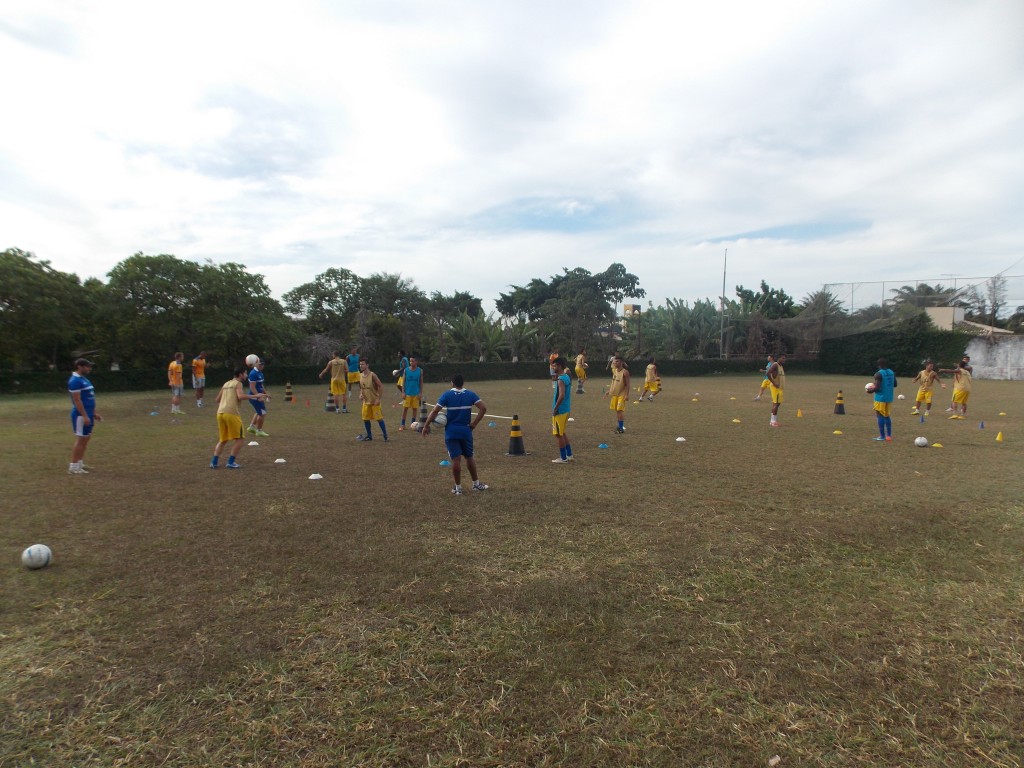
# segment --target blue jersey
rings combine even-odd
[[[264,374],[256,368],[253,368],[248,375],[250,393],[255,394],[263,393],[265,391],[264,386]]]
[[[400,360],[399,367],[399,376],[403,375],[405,371],[409,368],[409,361],[408,357],[403,356]]]
[[[74,372],[69,379],[68,384],[68,389],[70,396],[79,391],[81,397],[81,401],[86,413],[91,419],[94,413],[95,405],[95,397],[94,388],[90,381],[76,372]],[[74,405],[74,400],[72,397],[72,414],[76,413],[77,409]]]
[[[449,436],[462,438],[471,437],[472,433],[469,427],[472,417],[473,406],[481,399],[470,390],[453,388],[444,393],[438,400],[438,404],[447,409],[447,423],[445,428],[446,440]]]
[[[355,373],[359,372],[359,364],[360,356],[357,354],[350,354],[345,358],[348,372],[351,373]]]
[[[874,394],[874,402],[891,403],[894,398],[894,390],[896,386],[896,378],[894,372],[890,369],[881,369],[875,374],[881,378],[881,388],[876,390]]]
[[[422,368],[406,368],[404,375],[403,388],[405,396],[420,396],[422,392]]]
[[[569,375],[564,372],[558,377],[557,381],[563,383],[564,387],[564,396],[561,404],[556,406],[558,399],[558,388],[556,386],[553,396],[552,409],[556,415],[569,413],[571,409],[571,384]]]

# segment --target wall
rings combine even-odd
[[[967,345],[966,354],[970,355],[974,378],[996,380],[1024,380],[1024,336],[994,336],[992,337],[975,337]]]

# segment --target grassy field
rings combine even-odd
[[[325,388],[297,389],[298,404],[287,404],[268,370],[274,401],[259,446],[244,448],[238,472],[206,468],[216,432],[213,407],[170,420],[166,392],[97,396],[102,421],[86,456],[89,476],[66,475],[71,439],[66,398],[36,396],[1,399],[0,766],[770,766],[1021,766],[1024,762],[1024,384],[978,381],[967,421],[946,420],[946,389],[926,425],[897,402],[893,444],[880,444],[862,379],[791,375],[779,430],[768,429],[769,404],[752,402],[758,376],[668,380],[657,402],[628,407],[625,434],[618,436],[597,379],[573,404],[574,464],[558,466],[549,424],[549,382],[469,383],[496,415],[520,417],[527,457],[507,457],[510,421],[485,418],[475,437],[482,479],[492,490],[453,498],[442,438],[397,432],[398,411],[385,408],[393,440],[359,443],[360,417],[324,413]],[[20,550],[37,540],[53,547],[55,564],[39,572],[20,567]],[[832,414],[837,389],[846,391],[846,416]],[[944,447],[915,448],[918,434]]]

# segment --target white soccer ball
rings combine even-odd
[[[906,400],[906,396],[904,394],[900,394],[897,396],[897,400],[904,401],[902,400]]]
[[[866,393],[873,393],[875,390],[875,385],[873,381],[866,383],[864,388]]]
[[[392,372],[393,377],[398,377],[400,372],[400,370],[398,369],[394,369]]]
[[[247,366],[253,367],[258,363],[260,359],[258,355],[254,354],[249,354],[245,359]]]
[[[52,553],[49,547],[43,544],[35,544],[23,550],[22,557],[22,562],[28,569],[40,569],[47,566],[50,562],[52,557]]]
[[[447,416],[443,411],[438,413],[434,419],[433,423],[439,426],[444,427],[447,423]]]
[[[411,429],[416,432],[422,432],[422,423],[418,421],[413,421],[410,426]]]
[[[917,447],[928,447],[929,444],[927,438],[922,436],[918,436],[914,442]]]

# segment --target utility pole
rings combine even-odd
[[[727,256],[728,249],[726,248],[724,253],[723,262],[723,276],[722,293],[720,299],[721,318],[720,329],[720,359],[725,357],[724,339],[725,329],[725,320],[724,305],[726,286],[726,278]]]

